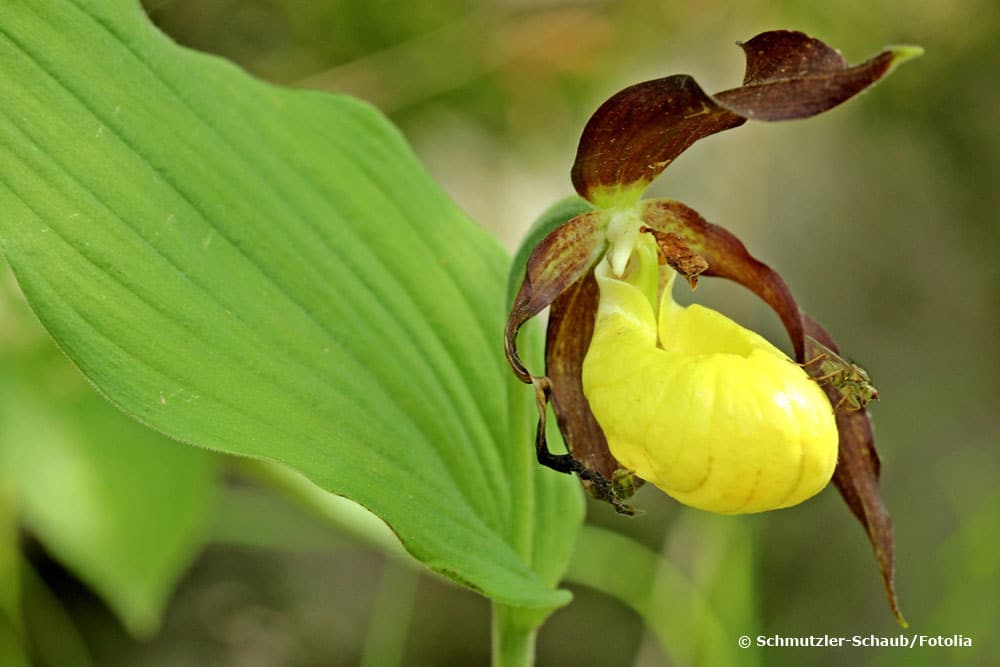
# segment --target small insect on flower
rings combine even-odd
[[[845,359],[829,348],[810,336],[806,336],[820,353],[801,365],[804,369],[817,364],[820,375],[812,377],[816,382],[829,384],[841,393],[842,397],[834,407],[835,412],[846,404],[847,409],[853,411],[864,409],[870,401],[879,399],[879,394],[866,370],[858,365]]]

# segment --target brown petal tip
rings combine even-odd
[[[900,64],[924,52],[916,46],[891,47],[867,61],[850,68],[839,52],[819,40],[793,30],[767,31],[741,44],[747,60],[743,85],[711,96],[705,93],[690,75],[676,75],[637,84],[618,92],[599,107],[584,128],[571,174],[574,187],[583,198],[602,208],[634,205],[648,185],[689,146],[701,138],[741,125],[747,119],[773,121],[806,118],[835,107],[874,84]]]
[[[879,481],[881,464],[874,445],[874,437],[870,416],[865,409],[835,412],[840,441],[838,460],[833,480],[850,510],[862,524],[873,547],[889,605],[897,621],[905,628],[907,624],[900,611],[894,584],[895,573],[894,540],[892,524],[880,494]],[[839,350],[829,333],[808,315],[801,314],[804,331],[804,359],[810,359],[829,352],[839,355]],[[820,384],[834,406],[843,398],[836,385]],[[805,368],[812,375],[822,373],[821,369],[814,366]]]
[[[719,105],[744,118],[766,121],[775,121],[806,118],[829,110],[853,97],[883,78],[900,64],[924,53],[920,47],[910,46],[891,47],[859,65],[850,67],[837,50],[816,39],[796,31],[773,31],[763,33],[740,45],[746,54],[747,65],[743,86],[718,93],[713,97]]]

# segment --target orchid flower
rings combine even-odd
[[[708,96],[689,75],[677,75],[637,84],[621,91],[602,104],[585,126],[571,175],[575,190],[590,205],[565,208],[542,219],[558,223],[532,250],[507,323],[504,341],[508,360],[518,378],[534,386],[539,412],[536,446],[539,463],[564,473],[576,473],[591,496],[611,503],[620,514],[635,513],[625,501],[646,481],[688,506],[725,514],[757,512],[793,506],[820,492],[832,478],[853,513],[861,520],[873,545],[893,613],[902,622],[893,587],[893,541],[891,525],[878,491],[879,466],[866,404],[878,396],[862,368],[844,363],[830,334],[800,310],[785,282],[772,268],[754,258],[733,234],[708,222],[688,206],[672,200],[640,198],[651,182],[696,140],[752,120],[771,121],[805,118],[826,111],[866,89],[902,62],[921,53],[918,47],[893,47],[854,67],[823,42],[794,31],[771,31],[741,44],[748,62],[742,86]],[[792,341],[794,360],[757,334],[710,309],[695,304],[685,308],[673,302],[672,291],[678,273],[694,288],[700,276],[723,277],[748,287],[777,312]],[[516,351],[519,327],[549,307],[544,375],[530,373]],[[551,401],[568,453],[551,453],[545,438],[546,406]]]

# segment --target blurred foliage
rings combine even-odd
[[[780,660],[821,665],[989,664],[1000,659],[992,630],[1000,614],[997,524],[1000,520],[997,391],[1000,236],[994,221],[1000,202],[1000,134],[997,130],[1000,6],[992,0],[811,3],[628,1],[429,0],[421,3],[251,0],[147,0],[154,21],[181,43],[221,55],[274,82],[356,94],[390,113],[444,187],[476,219],[512,247],[541,209],[570,193],[568,173],[581,127],[598,103],[626,84],[678,72],[693,73],[710,92],[738,83],[743,59],[732,43],[773,27],[799,28],[841,48],[852,63],[893,42],[921,43],[928,55],[842,110],[794,125],[751,125],[699,144],[669,169],[650,195],[677,197],[740,234],[756,254],[781,270],[800,300],[872,374],[884,400],[872,407],[882,456],[884,497],[895,521],[900,598],[914,633],[972,636],[974,649],[780,650]],[[167,613],[162,632],[148,644],[128,638],[100,604],[37,549],[28,552],[46,580],[21,587],[51,586],[101,665],[219,664],[260,665],[356,664],[362,658],[371,611],[387,604],[378,585],[383,560],[351,538],[332,538],[325,524],[291,519],[298,511],[255,487],[238,487],[253,499],[236,509],[224,498],[218,540],[187,576]],[[832,488],[803,506],[759,517],[736,520],[698,515],[645,488],[636,499],[647,515],[627,523],[592,505],[590,523],[632,536],[653,552],[664,552],[728,620],[724,634],[733,643],[740,634],[899,634],[883,601],[873,558],[863,533]],[[611,599],[579,587],[575,603],[557,613],[540,634],[539,663],[665,665],[637,615]],[[488,626],[487,602],[422,575],[415,583],[416,610],[401,652],[405,664],[483,664]],[[780,341],[780,324],[739,290],[704,280],[697,296]],[[56,420],[82,384],[50,350],[47,371],[23,376],[30,387],[69,384],[44,404]],[[5,354],[48,344],[37,328],[12,343],[17,302],[8,295],[0,305],[0,336]],[[13,665],[22,634],[9,610],[20,595],[5,587],[0,598],[0,655]],[[9,573],[18,557],[10,546],[13,489],[0,484],[0,572]],[[740,550],[726,550],[712,534],[735,520],[747,535]],[[291,549],[264,551],[233,545],[270,533]],[[29,599],[57,618],[41,592]],[[774,650],[761,652],[764,665],[779,658]],[[399,607],[409,604],[403,579]],[[699,577],[706,567],[726,576]]]
[[[23,563],[22,545],[29,552],[43,549],[102,597],[135,636],[149,636],[157,629],[162,611],[178,580],[197,554],[213,500],[215,465],[207,452],[178,445],[126,418],[89,387],[82,375],[61,355],[29,312],[5,264],[0,284],[0,543],[0,614],[17,629],[22,641],[43,664],[77,664],[76,660],[45,658],[46,652],[57,651],[44,628],[54,625],[65,635],[61,613],[31,569]],[[22,538],[19,525],[28,533]]]

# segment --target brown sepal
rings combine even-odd
[[[839,52],[819,40],[795,31],[764,32],[741,45],[748,61],[743,86],[713,95],[719,105],[740,116],[753,120],[772,121],[807,118],[838,106],[876,82],[888,72],[896,57],[893,51],[887,50],[856,66],[850,68]]]
[[[556,229],[542,240],[529,257],[526,267],[525,277],[516,296],[507,323],[504,336],[506,357],[518,378],[526,384],[532,383],[532,377],[520,358],[516,348],[517,333],[522,325],[550,305],[566,290],[589,271],[600,257],[605,247],[604,229],[607,213],[600,211],[595,211],[577,216]]]
[[[582,366],[592,338],[598,302],[599,290],[593,273],[589,273],[556,299],[550,310],[546,346],[546,371],[552,387],[551,400],[558,424],[568,450],[583,466],[600,474],[603,478],[612,482],[614,500],[628,499],[641,482],[622,487],[621,478],[626,472],[610,452],[604,433],[594,417],[583,391],[582,378]],[[601,489],[590,480],[580,479],[589,494],[603,500],[613,500],[606,496],[606,489]]]
[[[605,205],[600,190],[634,186],[640,187],[635,197],[679,155],[698,139],[743,124],[745,119],[719,106],[700,87],[689,75],[675,75],[633,85],[617,93],[600,106],[585,126],[571,172],[573,185],[582,198],[599,205]]]
[[[747,119],[774,121],[809,117],[837,106],[882,78],[898,60],[899,52],[890,49],[855,67],[849,67],[837,51],[820,41],[797,31],[767,31],[742,44],[747,62],[743,85],[711,96],[705,93],[689,75],[677,75],[636,84],[621,91],[602,104],[585,126],[571,173],[574,188],[585,199],[599,205],[613,205],[616,193],[625,190],[635,199],[672,161],[698,139],[741,125]]]
[[[814,377],[823,372],[819,366],[804,363],[822,352],[816,341],[838,353],[836,343],[823,328],[799,309],[786,283],[773,269],[751,256],[742,242],[723,228],[705,221],[698,213],[681,203],[667,200],[646,200],[640,213],[646,225],[662,234],[674,233],[684,238],[688,246],[707,260],[709,266],[703,275],[723,277],[747,287],[765,301],[781,318],[794,347],[796,359]],[[879,459],[874,446],[870,417],[866,409],[834,411],[839,434],[838,461],[833,480],[852,513],[861,521],[873,546],[890,606],[898,621],[905,626],[905,621],[900,613],[894,586],[894,543],[891,522],[879,493]],[[831,383],[820,383],[832,406],[839,404],[843,395]]]
[[[894,541],[892,524],[879,492],[880,461],[874,446],[874,439],[869,412],[863,409],[835,411],[840,440],[838,461],[833,480],[849,508],[862,524],[870,539],[878,562],[889,604],[899,623],[905,627],[906,623],[899,609],[894,583]],[[804,312],[801,316],[805,333],[805,354],[809,359],[823,352],[812,339],[839,353],[837,346],[828,332]],[[833,406],[841,401],[841,393],[831,384],[822,384]],[[812,374],[822,371],[805,367]]]
[[[525,275],[514,301],[505,330],[505,352],[508,361],[520,381],[534,386],[539,417],[535,438],[536,452],[540,463],[557,471],[577,475],[589,493],[612,504],[617,512],[627,515],[635,515],[635,510],[623,502],[641,483],[620,468],[611,455],[602,431],[593,416],[582,390],[582,363],[591,339],[597,307],[597,286],[591,270],[606,249],[605,230],[610,215],[604,211],[592,211],[573,218],[550,233],[534,248],[526,264]],[[522,324],[552,305],[546,350],[547,375],[531,375],[517,353],[517,335]],[[570,454],[554,454],[548,448],[546,437],[547,404],[551,402]]]

